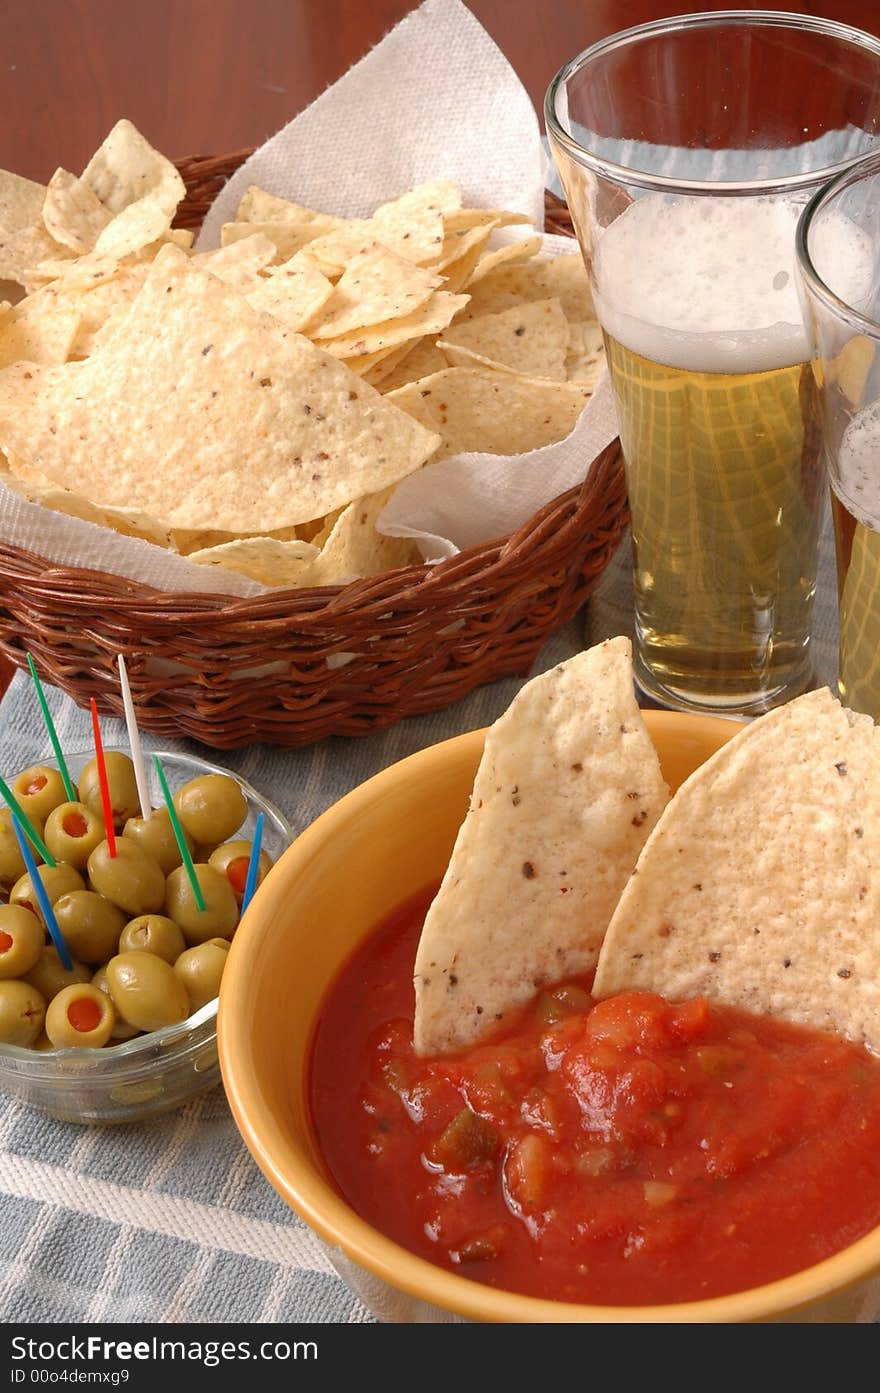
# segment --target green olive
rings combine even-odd
[[[209,864],[213,866],[227,876],[239,905],[243,897],[252,849],[252,842],[245,840],[233,840],[220,845],[209,857]],[[272,867],[272,861],[266,852],[261,850],[258,863],[257,884],[261,884]]]
[[[115,1019],[110,1039],[115,1043],[125,1042],[141,1033],[136,1027],[123,1020],[114,1007]],[[91,984],[110,998],[110,993],[105,964],[94,973],[91,980]]]
[[[44,945],[45,930],[41,921],[29,910],[17,905],[0,905],[0,980],[22,977],[35,966]]]
[[[134,841],[157,861],[166,876],[181,863],[181,856],[167,808],[163,806],[153,812],[150,818],[132,817],[125,823],[124,836]],[[184,837],[191,853],[193,848],[192,840],[184,831]]]
[[[104,840],[94,849],[88,860],[88,874],[92,887],[131,916],[137,916],[158,911],[162,908],[165,896],[165,879],[157,862],[136,843],[124,837],[117,837],[116,842],[116,857],[111,857],[108,843]]]
[[[111,998],[90,983],[77,983],[64,988],[50,1002],[45,1015],[45,1032],[55,1047],[101,1048],[110,1039],[115,1019],[115,1012]]]
[[[32,820],[36,819],[43,824],[54,808],[67,800],[68,795],[62,778],[58,770],[47,766],[32,766],[18,774],[12,783],[12,790],[24,813]]]
[[[9,886],[26,873],[26,865],[23,858],[13,829],[11,812],[4,806],[0,806],[0,884]],[[38,834],[42,836],[43,828],[42,819],[31,819]],[[35,847],[31,846],[35,861],[39,863],[42,859]]]
[[[129,951],[112,958],[107,965],[106,972],[111,999],[118,1012],[129,1024],[147,1032],[184,1021],[189,1013],[189,1000],[185,989],[170,964],[152,954],[138,951]]]
[[[83,964],[74,959],[72,971],[65,968],[55,947],[51,945],[42,948],[39,958],[34,966],[25,976],[24,980],[34,987],[48,1003],[63,987],[76,983],[89,981],[90,973]]]
[[[91,852],[106,835],[103,817],[82,803],[76,802],[65,802],[53,809],[46,820],[44,838],[46,845],[56,860],[65,862],[80,870],[84,868]]]
[[[37,867],[37,873],[52,906],[65,894],[85,888],[83,878],[73,867],[60,862],[55,868],[44,864]],[[20,905],[31,910],[44,923],[38,899],[29,874],[25,874],[15,883],[10,893],[10,903]]]
[[[213,937],[227,937],[231,935],[239,919],[238,905],[231,887],[225,875],[209,864],[198,864],[193,868],[205,902],[205,910],[199,910],[186,870],[182,867],[171,872],[166,883],[165,913],[181,927],[188,946],[199,944]]]
[[[117,952],[120,935],[125,925],[125,916],[119,908],[99,893],[87,889],[64,894],[53,906],[60,929],[71,955],[86,963],[101,963]]]
[[[215,847],[229,838],[241,827],[247,815],[247,802],[239,784],[230,775],[210,774],[197,777],[184,784],[174,796],[174,803],[183,826],[197,844]]]
[[[219,995],[221,978],[228,956],[228,942],[222,940],[223,946],[219,946],[218,940],[209,940],[185,950],[174,963],[174,971],[186,989],[191,1005],[191,1010],[195,1011]]]
[[[133,764],[128,756],[120,752],[106,751],[105,756],[108,785],[115,829],[120,832],[126,821],[138,813],[140,806]],[[104,816],[97,762],[94,757],[84,766],[79,779],[79,800],[97,814]]]
[[[185,942],[180,928],[173,920],[162,915],[150,914],[133,919],[125,926],[120,936],[118,948],[119,952],[142,951],[151,953],[173,964],[185,948]]]
[[[42,1032],[46,1011],[46,1003],[40,992],[26,981],[0,981],[0,1042],[26,1047],[33,1044]]]
[[[55,1048],[46,1033],[44,1028],[38,1037],[31,1043],[30,1048],[35,1051],[42,1052],[52,1051]]]

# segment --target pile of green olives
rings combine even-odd
[[[105,756],[117,851],[112,857],[107,840],[96,760],[85,764],[72,802],[57,769],[32,765],[11,782],[12,791],[58,864],[37,867],[73,964],[68,970],[53,945],[16,840],[8,810],[0,804],[0,900],[0,986],[0,1042],[38,1049],[109,1046],[181,1021],[217,996],[230,942],[237,924],[253,844],[235,836],[248,816],[245,794],[232,776],[210,773],[191,779],[177,790],[173,801],[193,860],[205,907],[198,908],[166,807],[141,818],[133,764],[124,753],[108,751]],[[262,881],[273,863],[261,851],[257,881]]]

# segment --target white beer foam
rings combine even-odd
[[[832,470],[832,486],[843,503],[858,520],[873,531],[880,531],[880,402],[876,402],[855,415],[844,432],[838,452],[836,469]]]
[[[795,264],[795,227],[804,204],[788,199],[767,197],[686,197],[651,194],[640,197],[602,233],[594,260],[597,310],[606,330],[625,347],[664,365],[690,370],[733,373],[769,370],[805,361],[811,356],[798,298]],[[827,216],[819,232],[823,262],[842,267],[834,289],[846,300],[857,302],[871,284],[870,238],[841,214]]]

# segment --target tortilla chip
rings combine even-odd
[[[444,214],[444,227],[447,234],[484,226],[491,223],[493,227],[529,223],[529,219],[526,215],[498,209],[470,209],[460,208]]]
[[[232,542],[242,540],[252,540],[252,538],[243,538],[241,534],[217,529],[198,530],[184,529],[169,529],[170,546],[181,555],[189,555],[193,552],[220,546]],[[270,533],[260,534],[261,538],[265,536],[282,541],[311,540],[310,536],[301,538],[299,526],[275,530]]]
[[[46,188],[40,184],[8,171],[0,170],[0,233],[7,233],[39,225]]]
[[[124,119],[117,122],[83,171],[82,180],[111,213],[117,214],[148,195],[167,214],[169,223],[186,190],[183,180],[175,167],[167,158],[152,147],[130,121]]]
[[[315,586],[341,583],[394,570],[421,558],[412,539],[385,536],[376,531],[376,521],[395,490],[393,486],[370,497],[353,502],[341,512],[321,545],[321,554],[309,565],[307,577],[300,583]]]
[[[476,250],[477,254],[473,259],[474,266],[498,222],[490,221],[468,229],[464,228],[450,232],[446,225],[444,239],[436,261],[431,263],[432,268],[442,272],[449,277],[454,275],[464,259]]]
[[[370,218],[353,220],[311,243],[310,252],[323,268],[342,270],[353,257],[377,242],[406,260],[418,264],[430,262],[438,253],[444,242],[443,212],[450,211],[460,203],[457,186],[447,181],[436,181],[421,185],[390,202],[380,206]]]
[[[44,225],[54,240],[80,254],[90,251],[112,216],[86,183],[60,167],[52,177],[46,191],[41,213]]]
[[[165,527],[214,528],[240,533],[258,533],[306,521],[403,478],[431,455],[440,441],[302,337],[291,333],[169,245],[160,252],[132,309],[101,350],[85,362],[52,368],[16,364],[0,376],[0,447],[38,466],[57,485],[88,496],[98,506],[132,507],[159,518]]]
[[[392,349],[403,343],[443,329],[450,323],[455,315],[467,302],[467,296],[456,296],[444,291],[435,291],[423,305],[404,317],[357,329],[330,339],[321,340],[321,347],[336,358],[350,358]]]
[[[289,225],[281,222],[251,223],[241,222],[223,224],[221,231],[221,246],[225,249],[242,240],[248,239],[257,233],[269,240],[276,249],[275,260],[279,262],[287,261],[313,241],[319,234],[304,226]]]
[[[431,343],[431,336],[422,340],[409,340],[390,351],[384,359],[364,373],[364,380],[384,393],[386,389],[385,384],[394,374],[397,367],[420,343]],[[352,360],[347,360],[350,366]]]
[[[255,308],[269,314],[287,327],[298,332],[304,330],[332,297],[334,289],[332,283],[305,258],[296,256],[276,268],[268,276],[258,278],[253,288],[247,292],[248,301]]]
[[[128,205],[112,219],[99,236],[94,247],[96,255],[120,258],[131,255],[156,242],[169,230],[172,214],[166,211],[161,200],[151,195]]]
[[[870,718],[844,709],[825,688],[796,699],[747,725],[683,783],[649,840],[611,922],[599,962],[594,991],[599,998],[627,989],[647,989],[677,1000],[698,995],[840,1034],[880,1049],[880,733]]]
[[[439,891],[428,912],[416,956],[414,1044],[419,1055],[465,1048],[532,997],[537,988],[589,970],[596,960],[605,929],[647,837],[669,797],[658,759],[633,695],[630,641],[621,637],[604,642],[530,681],[489,731],[466,816]]]
[[[352,258],[345,269],[321,315],[310,330],[310,337],[317,340],[334,338],[365,327],[403,318],[420,308],[442,282],[442,277],[419,267],[376,244]]]
[[[345,365],[352,372],[362,377],[366,380],[387,360],[395,356],[400,349],[393,347],[386,347],[371,353],[357,355],[345,360]],[[402,347],[408,347],[410,340]],[[326,346],[322,344],[321,347],[326,350]]]
[[[45,292],[38,292],[7,311],[0,319],[0,369],[22,360],[42,364],[63,364],[69,355],[80,323],[80,311],[72,304],[59,305],[55,296],[47,296]]]
[[[569,333],[569,326],[557,298],[523,304],[498,314],[480,317],[449,327],[438,341],[438,347],[445,351],[453,365],[468,365],[467,360],[479,359],[488,366],[501,366],[519,373],[563,381],[566,377],[565,364]]]
[[[252,232],[249,236],[212,251],[194,254],[192,263],[245,293],[253,288],[259,271],[275,262],[277,250],[275,244],[263,234]]]
[[[50,258],[38,264],[33,270],[29,279],[37,289],[57,281],[63,281],[66,289],[88,289],[114,278],[120,271],[120,258],[107,255],[98,255],[94,251],[85,255],[66,259]]]
[[[554,383],[482,369],[454,367],[385,394],[385,400],[391,401],[443,438],[437,457],[465,452],[481,452],[504,455],[524,453],[564,438],[571,432],[591,393],[586,388],[572,383]]]
[[[490,273],[484,272],[482,279],[469,290],[472,299],[461,318],[499,312],[524,301],[558,298],[570,322],[596,321],[596,316],[584,263],[579,253],[564,253],[553,257],[535,256],[520,264],[498,266]]]
[[[541,248],[542,240],[541,236],[534,236],[504,245],[488,253],[479,260],[468,284],[475,285],[496,269],[508,263],[523,261],[533,257]]]
[[[40,261],[59,254],[63,256],[65,251],[47,232],[41,220],[41,211],[46,190],[44,186],[6,171],[0,170],[0,280],[8,280],[24,286],[26,272]]]
[[[414,345],[407,344],[403,345],[403,354],[390,368],[387,374],[379,377],[379,384],[373,381],[373,385],[379,385],[384,395],[401,387],[449,368],[449,361],[437,346],[433,338],[429,336],[417,341]]]
[[[117,276],[98,285],[71,301],[59,298],[59,303],[70,303],[79,312],[79,325],[68,356],[79,359],[87,357],[96,351],[123,320],[143,286],[149,271],[149,263],[143,262],[121,267]],[[58,296],[63,297],[66,287],[62,280]]]
[[[238,539],[189,553],[189,560],[200,565],[221,566],[268,586],[289,588],[295,586],[309,562],[317,553],[315,546],[303,541],[282,541],[266,536],[258,536]]]
[[[266,223],[280,223],[303,229],[312,228],[314,238],[344,225],[343,219],[308,208],[267,192],[255,186],[250,186],[243,197],[236,212],[235,222]]]

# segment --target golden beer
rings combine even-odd
[[[819,400],[794,278],[794,234],[800,206],[786,199],[685,198],[651,194],[637,198],[602,232],[591,258],[597,309],[604,331],[626,468],[633,531],[637,681],[648,694],[668,704],[754,715],[804,690],[811,680],[810,635],[820,525],[825,497]]]
[[[810,679],[809,636],[816,572],[817,536],[824,488],[817,392],[809,364],[733,373],[698,371],[658,363],[628,349],[606,332],[606,345],[616,400],[632,516],[637,637],[637,674],[643,689],[665,701],[747,711],[765,709],[780,695],[802,690]]]

